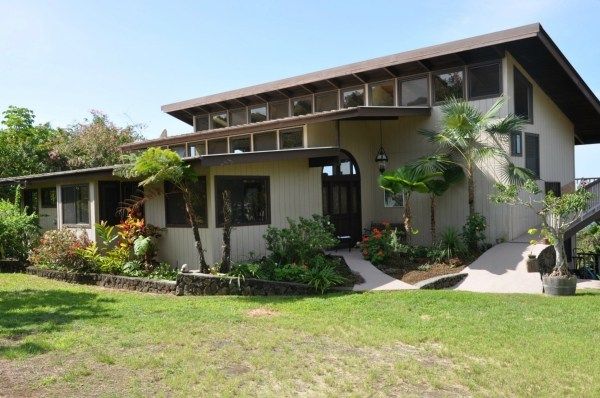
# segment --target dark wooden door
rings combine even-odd
[[[354,242],[360,240],[362,234],[361,223],[360,180],[358,176],[354,175],[348,176],[323,176],[322,195],[323,193],[323,214],[328,216],[335,227],[337,236],[351,236]]]

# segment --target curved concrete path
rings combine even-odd
[[[527,258],[529,253],[538,254],[548,245],[540,244],[529,245],[528,240],[532,239],[526,234],[513,241],[496,245],[492,247],[461,272],[467,274],[466,278],[453,289],[456,290],[492,293],[542,293],[542,281],[538,272],[531,273],[527,272]],[[600,281],[594,280],[578,280],[577,289],[600,289]]]
[[[374,266],[368,261],[364,260],[359,250],[354,250],[350,252],[346,250],[340,250],[336,252],[329,252],[333,255],[342,256],[349,267],[352,271],[358,274],[364,279],[363,283],[357,284],[353,287],[352,291],[365,291],[388,290],[404,290],[417,289],[415,286],[401,281],[390,276],[384,273]]]

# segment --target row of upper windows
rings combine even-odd
[[[274,101],[263,104],[224,111],[194,117],[194,128],[196,132],[284,118],[360,106],[424,106],[435,105],[450,97],[476,99],[498,96],[502,93],[501,62],[490,63],[428,73],[416,77],[396,78],[384,81],[308,95],[290,99]]]
[[[300,148],[305,146],[304,128],[300,127],[291,128],[259,132],[214,139],[197,141],[181,145],[171,146],[170,149],[177,153],[181,157],[193,157],[205,155],[250,152]]]

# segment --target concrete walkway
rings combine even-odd
[[[466,278],[453,289],[457,290],[492,293],[532,293],[537,294],[542,293],[542,281],[538,272],[532,273],[527,272],[527,258],[529,253],[538,254],[548,245],[540,244],[529,245],[528,241],[532,238],[525,234],[510,242],[499,244],[492,247],[461,272],[467,274]],[[594,280],[578,280],[577,289],[600,289],[600,281]]]
[[[461,272],[468,275],[465,280],[456,286],[454,290],[495,293],[542,293],[542,285],[539,272],[531,273],[527,272],[527,258],[529,253],[538,254],[547,246],[539,244],[531,245],[517,241],[502,243],[492,247]]]
[[[363,283],[357,284],[353,287],[353,291],[395,290],[402,290],[417,289],[413,285],[403,282],[388,275],[379,270],[368,261],[364,260],[359,250],[353,250],[349,252],[346,250],[332,251],[328,254],[336,255],[344,257],[346,263],[353,272],[357,273],[364,279]]]

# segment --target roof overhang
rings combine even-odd
[[[377,120],[396,119],[400,117],[411,116],[429,116],[432,110],[428,107],[354,107],[344,109],[311,114],[242,125],[223,128],[206,132],[183,134],[166,138],[142,141],[136,142],[122,146],[123,150],[128,151],[155,146],[184,144],[183,143],[199,140],[219,138],[252,132],[258,132],[291,127],[300,126],[309,123],[315,123],[336,120]]]
[[[113,171],[116,166],[103,166],[105,167],[100,167],[84,169],[63,171],[48,173],[2,178],[0,180],[0,185],[10,185],[17,184],[26,185],[31,182],[48,181],[59,179],[69,178],[83,176],[92,176],[96,177],[111,176]]]
[[[317,147],[313,148],[300,148],[296,149],[250,152],[229,154],[207,155],[188,159],[192,162],[199,162],[201,167],[225,166],[235,164],[242,164],[299,159],[306,159],[326,157],[334,157],[340,155],[340,148],[336,147]]]
[[[184,158],[184,161],[191,164],[198,164],[203,167],[225,166],[235,164],[244,164],[297,159],[309,159],[340,156],[340,147],[332,147],[299,148],[293,149],[225,154],[206,155],[195,157]],[[114,177],[113,172],[119,165],[101,167],[32,175],[4,178],[0,179],[0,186],[18,184],[27,186],[30,182],[54,181],[67,178],[88,177]]]
[[[558,106],[574,124],[578,143],[600,143],[600,102],[566,58],[547,34],[539,23],[524,26],[383,57],[244,88],[165,105],[160,109],[192,126],[194,116],[226,109],[231,109],[330,90],[403,76],[503,58],[507,50],[522,65],[541,88]]]

